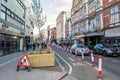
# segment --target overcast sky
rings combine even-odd
[[[43,11],[44,11],[47,17],[47,20],[44,26],[42,27],[46,28],[49,24],[54,26],[52,27],[55,27],[56,23],[56,18],[58,14],[62,11],[70,11],[71,9],[72,4],[72,0],[41,0],[41,6],[43,7]]]

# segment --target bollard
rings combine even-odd
[[[84,62],[84,52],[83,48],[81,52],[82,56],[82,62]]]
[[[102,78],[102,56],[100,54],[98,57],[99,61],[98,70],[98,78]]]
[[[94,62],[93,51],[92,50],[90,51],[92,63],[92,67],[94,67]]]

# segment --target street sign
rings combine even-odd
[[[28,71],[30,71],[30,63],[28,59],[28,57],[25,53],[18,63],[17,68],[17,70],[18,72],[20,67],[24,67],[28,68]]]

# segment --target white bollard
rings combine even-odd
[[[84,52],[83,48],[81,52],[82,56],[82,62],[84,62]]]
[[[104,58],[100,55],[98,56],[99,60],[98,71],[98,78],[102,78],[102,58]]]
[[[92,67],[94,67],[94,62],[93,51],[90,51],[92,63]]]

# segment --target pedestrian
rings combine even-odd
[[[33,43],[33,51],[34,51],[36,47],[35,43]]]
[[[40,43],[37,43],[37,47],[39,50]]]

